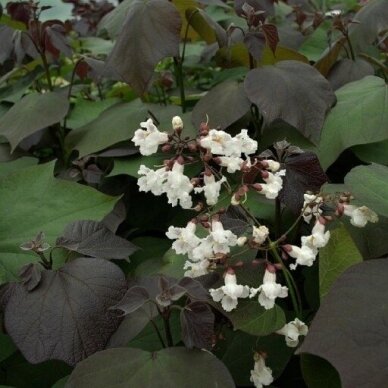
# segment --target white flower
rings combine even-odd
[[[344,214],[351,217],[350,221],[353,226],[360,227],[364,227],[368,221],[374,223],[378,222],[378,217],[376,213],[372,210],[365,206],[357,207],[353,205],[344,204]]]
[[[319,196],[311,194],[304,194],[304,201],[302,210],[303,208],[304,210],[302,215],[303,217],[305,222],[309,223],[311,220],[313,216],[318,217],[322,212],[323,211],[319,208],[323,202],[323,198]]]
[[[280,163],[276,161],[269,159],[261,161],[264,163],[267,163],[268,165],[267,169],[273,172],[277,172],[280,168]]]
[[[268,310],[273,308],[275,304],[275,299],[278,297],[283,298],[287,297],[288,293],[288,288],[285,286],[281,286],[281,284],[276,283],[276,273],[271,272],[266,269],[263,280],[263,284],[258,288],[251,288],[250,294],[250,298],[254,297],[259,291],[260,293],[258,298],[259,304]]]
[[[249,286],[238,285],[237,282],[236,275],[233,273],[226,273],[224,281],[225,285],[217,289],[209,289],[210,294],[215,302],[221,301],[222,306],[225,311],[231,311],[237,307],[238,302],[238,298],[244,298],[248,297],[249,293]]]
[[[190,221],[185,228],[181,228],[170,226],[166,234],[169,239],[176,240],[172,245],[172,249],[173,248],[177,254],[185,254],[192,250],[200,244],[200,240],[195,234],[196,228],[196,224]]]
[[[257,141],[256,141],[252,139],[248,136],[248,130],[246,129],[242,129],[240,133],[234,137],[234,140],[238,142],[238,146],[236,149],[236,154],[240,154],[243,153],[247,155],[249,155],[255,153],[257,149],[258,145]]]
[[[203,191],[208,205],[214,205],[217,203],[221,188],[222,183],[226,181],[226,177],[222,177],[219,181],[216,181],[214,175],[209,175],[209,176],[205,174],[204,177],[204,186],[199,188],[195,188],[194,190],[197,194]]]
[[[246,244],[247,240],[248,240],[246,236],[242,236],[238,238],[237,241],[237,245],[240,247],[244,246]]]
[[[221,253],[226,254],[230,252],[230,247],[237,245],[237,241],[238,239],[236,235],[232,231],[228,230],[224,230],[222,223],[218,221],[212,221],[212,230],[210,234],[212,239],[213,247],[213,253]]]
[[[178,200],[182,208],[187,209],[192,208],[192,199],[189,193],[193,190],[193,186],[190,180],[187,176],[183,174],[184,170],[184,166],[176,161],[173,166],[172,170],[167,172],[167,179],[164,185],[164,190],[168,197],[168,201],[173,207],[177,205]]]
[[[189,259],[196,262],[201,261],[205,259],[210,259],[214,258],[213,247],[213,241],[211,236],[209,234],[209,236],[205,238],[200,240],[200,244],[190,252],[190,250],[188,253]]]
[[[194,263],[190,261],[186,261],[184,265],[183,269],[187,270],[184,274],[185,276],[193,278],[205,275],[209,272],[208,269],[211,263],[207,260],[201,260],[200,262]]]
[[[146,156],[150,155],[156,152],[159,145],[168,142],[168,134],[164,132],[160,132],[157,128],[153,123],[152,119],[149,119],[145,122],[141,122],[140,125],[142,128],[136,130],[132,139],[135,145],[140,147],[140,153]]]
[[[174,116],[172,119],[172,126],[173,130],[182,129],[183,129],[184,125],[182,120],[181,117],[177,116]]]
[[[326,246],[330,238],[330,231],[325,231],[325,225],[323,224],[318,220],[317,220],[312,230],[312,234],[309,236],[303,236],[301,240],[302,242],[302,246],[306,246],[310,248],[311,250],[315,251],[319,248]]]
[[[225,155],[227,149],[231,147],[232,137],[228,133],[214,129],[209,131],[208,136],[201,138],[200,143],[201,147],[208,149],[214,154],[221,155]]]
[[[261,226],[259,227],[253,226],[253,234],[252,232],[253,240],[254,242],[260,245],[264,243],[264,242],[267,238],[269,234],[269,231],[267,227],[265,226]]]
[[[290,265],[290,267],[293,271],[298,265],[312,266],[314,261],[316,257],[317,251],[312,249],[308,246],[306,245],[302,245],[302,247],[295,246],[291,245],[291,249],[288,253],[290,256],[296,259],[296,263]]]
[[[165,168],[161,168],[157,170],[153,170],[149,168],[144,165],[141,165],[138,171],[138,175],[145,175],[141,177],[137,181],[140,191],[146,192],[151,191],[156,197],[164,193],[164,189],[163,184],[167,177],[167,172]]]
[[[281,190],[283,185],[283,181],[281,177],[285,175],[286,171],[287,170],[281,170],[273,174],[269,172],[268,174],[269,174],[267,178],[263,178],[263,180],[267,183],[265,184],[260,184],[262,188],[260,192],[260,193],[264,194],[266,198],[271,199],[275,199],[278,195],[278,194]]]
[[[287,346],[292,347],[296,347],[299,343],[299,336],[301,335],[306,336],[308,332],[308,328],[306,324],[301,321],[297,318],[295,320],[288,323],[275,333],[280,334],[285,336],[285,338]]]
[[[244,161],[243,159],[239,157],[229,156],[220,156],[219,158],[221,162],[220,165],[224,167],[227,167],[227,172],[230,173],[235,173],[235,172],[240,170],[242,165]]]
[[[274,381],[271,368],[270,368],[265,365],[265,361],[263,357],[259,354],[255,354],[255,361],[254,368],[255,369],[251,370],[251,374],[250,381],[253,382],[254,386],[257,388],[261,388],[264,386],[269,385]]]

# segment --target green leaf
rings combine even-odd
[[[352,151],[355,153],[358,158],[365,162],[374,163],[385,165],[388,165],[388,140],[384,140],[379,142],[361,145],[356,146],[352,147]]]
[[[309,388],[341,388],[341,383],[340,378],[338,373],[335,369],[329,362],[322,358],[308,354],[302,354],[301,357],[301,366],[303,377]]]
[[[277,119],[281,119],[296,128],[306,137],[314,143],[319,141],[320,133],[326,114],[335,101],[335,97],[327,80],[316,70],[311,66],[301,62],[293,61],[282,61],[272,66],[266,66],[252,70],[248,73],[244,84],[246,93],[251,102],[257,105],[265,123],[269,124]]]
[[[385,258],[377,260],[369,260],[355,265],[349,268],[336,280],[323,300],[319,309],[313,320],[308,333],[301,347],[297,350],[297,354],[307,353],[324,358],[335,367],[339,374],[343,388],[364,387],[381,387],[386,385],[387,377],[386,361],[388,357],[388,348],[385,343],[388,335],[388,313],[386,296],[388,295],[388,283],[386,277],[388,269],[388,260]]]
[[[359,166],[352,169],[345,177],[345,183],[359,204],[366,205],[379,214],[388,217],[388,203],[387,199],[388,183],[388,167],[376,164],[374,164],[367,166]]]
[[[13,106],[2,118],[0,125],[0,134],[6,137],[10,143],[13,151],[22,140],[39,130],[59,122],[66,115],[69,108],[69,103],[65,94],[60,94],[53,92],[49,92],[44,94],[33,93],[24,97]]]
[[[87,124],[98,117],[102,112],[121,100],[117,98],[107,98],[103,100],[93,101],[82,99],[77,99],[74,107],[71,111],[69,116],[67,120],[67,127],[72,129],[76,129]]]
[[[2,333],[0,333],[0,363],[6,359],[15,352],[18,351],[16,347],[9,336]]]
[[[302,54],[306,56],[310,60],[315,61],[319,60],[322,55],[322,53],[328,46],[329,41],[328,36],[328,31],[332,24],[328,21],[324,21],[318,28],[314,30],[314,32],[307,36],[307,37],[301,46],[298,51]]]
[[[78,150],[80,157],[100,151],[110,146],[119,142],[131,139],[135,131],[139,128],[140,122],[144,121],[148,116],[146,106],[138,99],[127,103],[122,103],[115,105],[110,108],[103,111],[96,119],[81,127],[74,130],[67,136],[66,141],[68,148]]]
[[[95,354],[78,364],[67,383],[68,388],[76,387],[80,388],[93,386],[94,388],[127,386],[132,387],[161,387],[212,388],[216,387],[231,388],[236,387],[227,369],[217,358],[207,351],[191,350],[180,347],[173,347],[152,353],[132,348],[124,348],[110,349]]]
[[[38,261],[36,256],[20,250],[19,245],[32,239],[41,231],[45,232],[47,242],[54,247],[55,240],[62,232],[64,228],[69,222],[81,219],[99,220],[111,210],[116,202],[116,198],[104,195],[89,187],[75,183],[54,178],[53,174],[54,162],[24,169],[8,175],[0,180],[0,201],[2,205],[0,209],[1,228],[0,233],[0,278],[2,282],[15,279],[20,268],[26,263]]]
[[[338,228],[334,229],[331,233],[330,239],[327,245],[319,251],[319,285],[321,297],[324,297],[335,280],[349,267],[357,263],[362,262],[363,258],[349,233],[342,223]]]
[[[337,98],[337,104],[329,114],[324,125],[318,150],[321,164],[324,169],[328,167],[334,162],[341,152],[347,148],[355,145],[371,143],[388,139],[388,88],[383,79],[373,76],[367,76],[361,80],[350,83],[337,90],[336,94]]]
[[[17,171],[26,167],[29,167],[38,163],[38,159],[31,157],[22,157],[13,161],[3,162],[0,163],[0,178],[1,178],[12,172]]]
[[[262,65],[270,65],[286,60],[293,60],[303,62],[309,64],[307,57],[298,52],[286,47],[280,46],[279,45],[276,47],[275,54],[267,45],[264,49],[260,63]]]
[[[239,303],[238,307],[235,311],[225,314],[232,322],[234,329],[243,331],[249,334],[257,336],[264,336],[272,333],[284,326],[286,322],[285,314],[279,306],[275,305],[274,308],[267,310],[258,303],[257,298],[253,300],[247,301],[244,300]]]
[[[115,45],[107,61],[107,65],[113,68],[137,93],[141,94],[145,93],[152,79],[154,68],[159,61],[166,57],[175,57],[179,56],[179,45],[180,39],[181,21],[179,13],[174,5],[164,0],[146,0],[148,1],[135,0],[131,4],[122,29],[118,37]]]
[[[243,84],[233,81],[228,80],[219,84],[208,92],[195,106],[192,115],[193,124],[197,128],[199,128],[201,122],[206,122],[208,116],[210,128],[219,127],[223,130],[238,120],[250,111],[250,102],[245,93]]]

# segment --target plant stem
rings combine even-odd
[[[169,319],[170,314],[168,310],[168,313],[162,315],[164,324],[165,332],[168,346],[171,347],[173,346],[173,341]]]
[[[348,34],[347,31],[345,35],[347,41],[351,56],[351,58],[354,62],[355,60],[355,54]]]
[[[181,103],[182,113],[186,113],[186,104],[185,93],[183,75],[183,69],[182,62],[179,57],[174,57],[174,64],[176,81],[179,87],[180,91]]]
[[[154,328],[161,343],[164,349],[165,347],[166,349],[166,346],[159,330],[156,324],[153,319],[150,319],[150,322]]]

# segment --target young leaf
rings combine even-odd
[[[67,181],[63,181],[53,177],[54,163],[48,163],[20,170],[1,179],[0,190],[0,218],[2,222],[2,228],[0,228],[0,279],[9,280],[15,279],[21,267],[28,262],[38,261],[38,257],[20,250],[19,245],[32,239],[39,231],[44,231],[46,235],[46,241],[53,246],[56,239],[68,223],[76,218],[101,218],[111,210],[116,200],[115,198],[104,195],[91,188]]]
[[[210,127],[219,127],[223,130],[245,115],[250,110],[250,103],[244,91],[243,85],[235,81],[228,80],[219,84],[208,92],[195,106],[192,115],[192,120],[195,127],[198,128],[201,122],[206,122],[208,116]]]
[[[277,119],[281,119],[297,128],[302,134],[315,143],[319,141],[320,133],[326,114],[335,101],[335,96],[327,80],[323,77],[312,67],[306,64],[295,61],[282,61],[272,66],[266,66],[252,70],[248,73],[244,83],[246,93],[251,102],[257,105],[261,114],[264,118],[266,125]]]
[[[142,307],[146,303],[150,300],[150,296],[147,290],[143,287],[138,286],[134,286],[129,289],[126,293],[121,301],[116,305],[111,308],[116,309],[123,311],[125,315],[130,314],[136,311]]]
[[[360,80],[350,83],[337,90],[336,94],[337,98],[337,103],[328,116],[322,131],[321,140],[319,146],[319,158],[324,170],[331,165],[345,148],[360,144],[365,144],[384,140],[388,138],[388,100],[386,97],[388,87],[382,78],[372,76],[368,76]]]
[[[109,349],[98,353],[78,364],[67,383],[67,388],[84,388],[92,386],[98,388],[116,385],[135,387],[151,386],[156,387],[168,387],[172,386],[190,388],[212,388],[216,387],[231,388],[235,387],[233,380],[225,366],[217,358],[207,351],[193,350],[188,350],[182,347],[173,347],[150,353],[139,349],[125,348]]]
[[[320,308],[313,321],[304,342],[297,352],[298,354],[307,353],[324,358],[336,368],[340,375],[342,388],[367,387],[371,388],[384,386],[388,377],[386,363],[388,356],[388,350],[386,343],[388,332],[386,323],[388,318],[385,295],[388,295],[388,284],[386,280],[386,274],[388,270],[388,259],[370,260],[353,266],[346,270],[335,282],[321,304]]]
[[[84,220],[82,221],[76,221],[67,225],[61,237],[57,238],[56,245],[57,245],[82,254],[88,256],[110,260],[113,259],[128,259],[129,256],[137,250],[136,246],[124,238],[117,236],[107,228],[100,222],[88,220],[89,221]]]
[[[67,113],[69,106],[67,96],[63,93],[48,92],[44,94],[35,93],[25,96],[10,109],[2,118],[0,124],[0,134],[6,137],[10,143],[13,151],[22,140],[39,130],[59,122]]]
[[[126,290],[126,283],[124,275],[118,267],[108,261],[100,259],[79,258],[67,264],[57,271],[49,270],[43,270],[40,285],[33,292],[28,292],[23,285],[15,284],[13,290],[5,308],[4,319],[7,331],[26,359],[32,363],[38,363],[51,359],[63,360],[70,365],[74,365],[95,352],[104,348],[111,335],[116,329],[119,323],[117,315],[108,309],[120,300]]]
[[[202,302],[193,302],[185,306],[180,315],[182,331],[182,339],[186,347],[191,349],[195,347],[201,349],[210,349],[212,345],[212,340],[214,329],[214,323],[215,317],[208,305]]]
[[[148,1],[135,0],[130,6],[125,22],[114,47],[107,61],[107,66],[113,68],[138,94],[144,94],[149,86],[153,75],[154,68],[159,61],[164,58],[170,56],[174,57],[179,55],[179,46],[181,25],[181,21],[179,13],[174,5],[165,0],[146,0]]]

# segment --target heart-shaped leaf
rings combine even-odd
[[[319,146],[319,157],[321,164],[325,169],[331,165],[345,148],[360,144],[365,144],[384,140],[388,138],[388,99],[386,98],[388,87],[382,78],[371,76],[367,76],[361,80],[350,83],[337,90],[336,94],[337,98],[337,103],[328,116],[323,129]]]
[[[214,330],[214,323],[215,317],[208,305],[199,301],[188,304],[182,311],[180,316],[182,331],[182,340],[187,348],[191,348],[195,347],[201,349],[211,349]]]
[[[101,223],[96,221],[86,220],[81,221],[76,221],[67,225],[61,237],[58,238],[56,242],[57,245],[82,254],[88,256],[110,260],[113,259],[127,259],[130,255],[136,251],[137,247],[127,240],[121,237],[117,236]]]
[[[193,350],[188,350],[182,347],[172,347],[151,353],[139,349],[125,348],[109,349],[98,353],[80,363],[75,369],[67,383],[66,388],[76,387],[81,388],[92,387],[97,388],[118,385],[134,387],[171,387],[172,385],[177,387],[196,388],[200,386],[204,388],[212,388],[216,387],[231,388],[235,387],[233,380],[225,366],[217,358],[207,351]]]
[[[201,122],[206,122],[208,116],[210,127],[219,127],[223,130],[245,115],[249,110],[251,104],[244,91],[243,85],[235,81],[228,80],[219,84],[210,90],[195,106],[192,115],[192,120],[195,127],[198,128]]]
[[[364,60],[360,59],[353,60],[345,58],[336,63],[331,69],[328,75],[328,79],[334,91],[348,83],[359,80],[369,75],[374,75],[374,67]]]
[[[278,118],[296,127],[303,135],[315,143],[319,141],[320,133],[326,114],[335,101],[335,96],[328,82],[319,72],[309,65],[296,61],[281,61],[274,65],[251,70],[247,75],[244,85],[248,98],[258,106],[260,114],[264,117],[265,123],[269,124]]]
[[[386,361],[388,357],[388,349],[386,345],[386,339],[388,335],[388,313],[386,299],[388,292],[388,284],[386,280],[386,274],[388,270],[388,259],[370,260],[353,266],[344,272],[335,282],[323,300],[306,337],[298,353],[309,353],[323,358],[330,362],[339,372],[343,388],[350,388],[359,387],[372,388],[385,386],[388,379],[388,372],[386,366]]]
[[[328,244],[319,251],[319,288],[321,297],[325,296],[329,290],[333,282],[349,267],[362,261],[362,256],[351,236],[342,223],[340,226],[332,231]]]
[[[57,238],[69,222],[77,218],[101,218],[113,208],[116,199],[100,193],[89,187],[80,185],[75,183],[54,178],[53,173],[54,163],[48,163],[24,169],[8,175],[1,179],[0,190],[0,217],[2,224],[0,231],[0,279],[4,281],[15,279],[21,267],[25,264],[38,261],[38,257],[20,250],[19,245],[30,240],[42,231],[46,234],[46,241],[53,246]]]
[[[44,94],[35,93],[27,95],[19,101],[6,113],[2,117],[0,124],[0,134],[6,137],[10,143],[13,151],[20,142],[28,136],[33,134],[37,131],[59,122],[67,113],[69,106],[67,96],[63,93],[48,92]]]
[[[180,39],[181,21],[179,13],[174,5],[165,0],[136,0],[131,3],[128,13],[114,47],[107,61],[107,66],[113,68],[137,93],[142,94],[146,91],[152,79],[154,68],[159,61],[164,58],[170,56],[174,57],[179,55],[179,45]]]
[[[379,214],[388,217],[388,202],[386,198],[386,194],[388,189],[388,167],[376,164],[374,164],[367,166],[360,166],[356,167],[349,172],[345,178],[345,183],[359,204],[367,206]]]
[[[5,308],[4,319],[7,331],[19,349],[30,363],[38,363],[51,359],[63,360],[70,365],[74,365],[84,358],[105,347],[108,340],[119,324],[119,320],[116,314],[108,309],[120,300],[126,290],[126,283],[124,275],[118,267],[106,260],[86,258],[79,258],[67,264],[57,271],[46,270],[41,273],[42,278],[38,287],[30,293],[22,284],[15,284]]]

